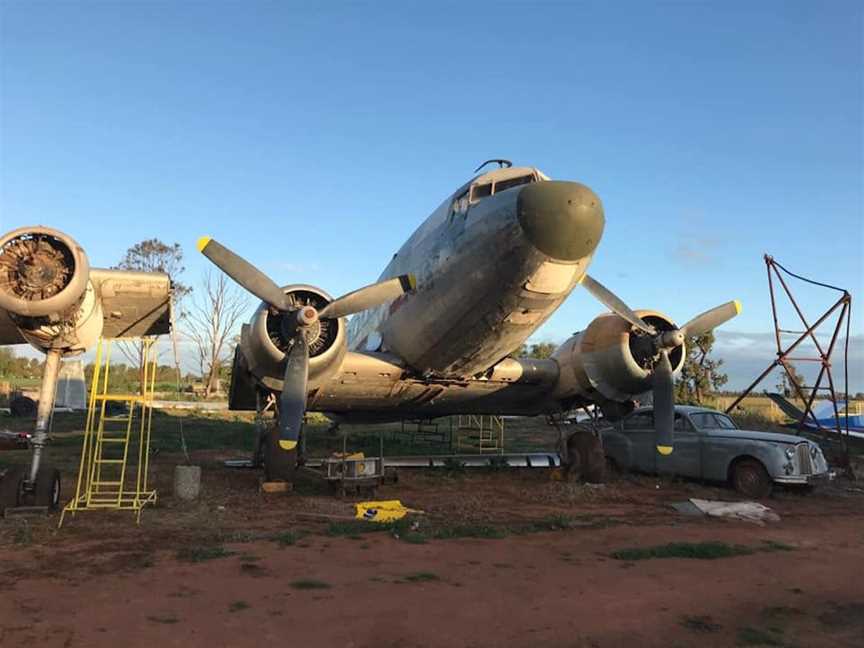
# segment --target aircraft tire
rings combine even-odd
[[[44,506],[53,511],[59,508],[61,493],[61,476],[59,470],[49,465],[41,466],[37,475],[34,492],[34,502],[36,506]]]
[[[568,463],[565,469],[566,476],[592,483],[601,483],[605,480],[606,460],[600,439],[589,430],[576,430],[567,440],[567,447]]]
[[[297,449],[289,451],[283,450],[278,444],[278,430],[274,427],[267,431],[263,446],[264,471],[266,481],[280,481],[293,482],[297,461]]]
[[[0,480],[0,518],[4,515],[7,508],[14,508],[19,506],[21,498],[21,488],[25,473],[26,468],[23,466],[11,466]]]

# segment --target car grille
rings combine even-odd
[[[799,469],[800,473],[806,475],[812,474],[813,472],[809,443],[801,443],[796,446],[796,451]]]

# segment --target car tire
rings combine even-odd
[[[754,459],[742,459],[734,464],[732,471],[732,484],[736,491],[747,497],[756,498],[765,498],[771,494],[773,487],[773,481],[762,463]]]

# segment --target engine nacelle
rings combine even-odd
[[[615,314],[609,313],[596,317],[584,331],[575,334],[556,350],[553,356],[560,366],[560,376],[555,392],[556,397],[562,399],[578,396],[598,401],[597,395],[608,401],[624,402],[652,389],[652,375],[650,367],[650,346],[639,332],[633,330],[630,324]],[[674,322],[664,315],[655,311],[641,310],[636,312],[642,319],[660,332],[677,329]],[[669,357],[674,372],[680,371],[685,359],[685,349],[683,345],[670,350]]]
[[[265,386],[276,391],[281,391],[285,366],[285,355],[289,345],[282,333],[281,318],[293,316],[287,313],[280,313],[262,303],[254,313],[249,323],[242,326],[240,348],[248,371]],[[346,326],[343,319],[319,319],[309,333],[309,372],[308,387],[310,391],[325,382],[340,366],[347,350]],[[308,285],[290,285],[283,288],[284,292],[291,297],[298,308],[307,305],[314,306],[319,312],[333,299],[328,293],[316,287]]]
[[[89,262],[83,249],[69,236],[57,230],[39,226],[15,229],[0,238],[0,308],[5,310],[28,342],[41,350],[60,349],[67,353],[81,352],[96,342],[102,331],[103,319],[100,300],[90,280]]]

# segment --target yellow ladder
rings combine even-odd
[[[486,415],[458,415],[456,422],[456,444],[457,450],[475,450],[482,454],[487,453],[504,454],[504,420],[502,416]]]
[[[158,357],[153,348],[155,339],[143,338],[139,341],[141,353],[139,372],[140,384],[138,393],[111,393],[110,376],[111,340],[100,340],[96,352],[75,496],[64,508],[58,526],[62,526],[66,512],[74,514],[83,510],[133,510],[138,524],[144,505],[156,503],[157,492],[148,488],[149,452],[152,418],[152,405]],[[122,406],[123,412],[116,412]]]

